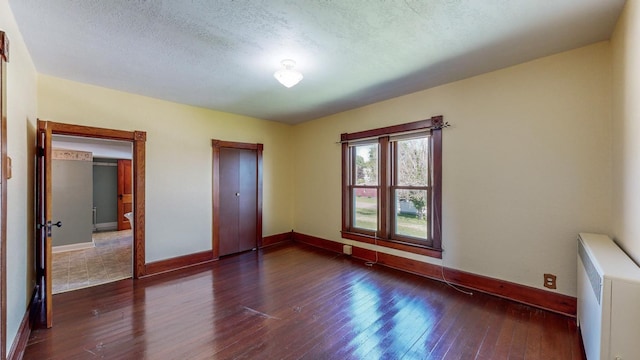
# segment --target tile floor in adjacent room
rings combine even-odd
[[[52,292],[55,294],[132,277],[132,230],[97,233],[92,234],[95,247],[87,249],[63,252],[53,254],[52,263]]]

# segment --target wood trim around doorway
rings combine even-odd
[[[145,160],[146,136],[146,132],[142,131],[126,131],[54,122],[38,119],[40,129],[40,123],[50,129],[53,135],[64,135],[126,141],[133,143],[133,191],[134,195],[133,204],[134,213],[133,246],[133,277],[137,279],[146,274],[145,261],[145,174],[146,163]]]
[[[7,106],[6,102],[7,98],[6,90],[7,86],[6,73],[6,62],[8,62],[9,50],[9,40],[4,31],[0,31],[0,359],[4,359],[6,355],[6,345],[7,337],[6,333],[7,325],[7,308],[6,285],[7,278],[6,273],[6,259],[7,205],[7,179],[8,165],[7,142]]]
[[[212,178],[213,182],[212,189],[213,206],[212,213],[212,247],[213,259],[219,259],[219,229],[220,224],[219,215],[220,207],[219,184],[220,170],[219,166],[220,158],[220,148],[227,148],[251,150],[256,151],[257,161],[257,193],[256,234],[256,247],[262,247],[263,240],[262,237],[262,204],[263,152],[263,144],[257,143],[246,143],[225,141],[213,139],[212,142],[213,151],[212,156]]]

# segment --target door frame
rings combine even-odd
[[[213,149],[212,158],[212,178],[213,182],[212,187],[212,201],[213,205],[212,218],[212,250],[214,259],[219,259],[219,239],[220,221],[219,217],[220,203],[220,190],[219,186],[220,172],[219,166],[220,160],[220,148],[227,148],[251,150],[256,151],[257,169],[257,181],[256,202],[257,206],[256,221],[256,248],[262,247],[262,189],[263,167],[262,161],[263,153],[263,144],[259,143],[246,143],[226,141],[212,139],[212,145]]]
[[[7,184],[9,167],[7,149],[7,105],[6,100],[7,96],[6,91],[6,64],[9,59],[9,41],[4,31],[0,31],[0,359],[5,359],[6,355],[6,344],[7,340],[6,331],[7,324],[6,317],[7,312],[6,279],[6,257],[7,203]]]
[[[133,203],[134,215],[133,244],[133,276],[136,280],[145,274],[145,161],[146,131],[127,131],[61,123],[38,119],[38,142],[44,134],[44,149],[36,152],[50,157],[51,135],[63,135],[125,141],[131,142],[133,146],[133,185],[134,199]],[[39,277],[45,276],[44,293],[39,294],[39,300],[44,303],[43,309],[44,313],[41,317],[48,328],[52,326],[51,251],[51,238],[46,238],[41,250],[36,245],[36,251],[42,251],[44,271]],[[45,176],[44,195],[44,207],[49,209],[46,221],[54,221],[50,218],[51,194],[51,158],[45,162],[43,171]],[[40,242],[44,231],[36,229],[36,241]],[[41,221],[41,215],[37,214],[35,223]]]

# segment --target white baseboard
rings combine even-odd
[[[65,245],[55,246],[52,247],[52,252],[55,253],[59,253],[63,252],[79,250],[91,248],[95,247],[95,245],[93,241],[89,242],[79,243]]]
[[[106,223],[99,223],[95,224],[95,230],[98,231],[102,231],[117,230],[118,226],[118,223],[116,222],[110,222]]]

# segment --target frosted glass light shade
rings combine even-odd
[[[295,61],[291,60],[284,60],[280,63],[283,65],[284,69],[279,70],[274,73],[274,77],[283,85],[288,88],[290,88],[294,86],[298,83],[303,79],[303,75],[299,72],[292,69],[295,65]]]

